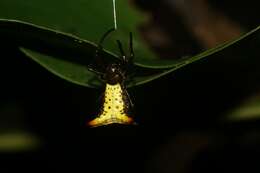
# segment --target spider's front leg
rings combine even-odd
[[[115,30],[114,28],[113,28],[109,30],[105,33],[104,34],[101,38],[95,51],[95,53],[94,58],[92,63],[91,63],[87,66],[88,70],[92,72],[101,77],[101,79],[102,79],[105,73],[106,66],[104,62],[104,61],[101,56],[101,52],[103,51],[103,47],[102,45],[105,39],[111,32]]]

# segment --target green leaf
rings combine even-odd
[[[56,75],[70,82],[80,85],[88,87],[94,87],[94,88],[99,86],[102,85],[101,81],[91,72],[89,71],[85,65],[83,65],[64,60],[51,57],[52,56],[45,55],[28,49],[22,48],[20,48],[22,52],[23,52],[29,57],[51,72]]]
[[[0,20],[0,29],[5,36],[8,35],[11,37],[15,38],[19,45],[23,45],[39,51],[39,52],[23,48],[21,50],[29,57],[46,68],[48,70],[62,78],[74,83],[89,87],[97,87],[102,84],[94,74],[89,72],[86,68],[93,56],[96,48],[96,44],[83,40],[72,35],[68,34],[25,23],[16,21],[12,21]],[[138,75],[133,78],[133,82],[128,86],[140,85],[158,78],[174,71],[186,65],[215,53],[235,43],[260,29],[260,26],[234,40],[229,42],[228,42],[195,56],[181,59],[173,64],[164,64],[169,68],[165,69],[155,69],[153,66],[150,70],[148,65],[135,65],[144,68],[140,70],[147,74],[148,71],[153,75]],[[104,51],[102,56],[108,59],[114,59],[117,57],[108,51]],[[48,52],[42,50],[45,45]],[[50,49],[55,49],[55,51],[50,51]],[[39,49],[38,44],[42,45]],[[24,34],[18,34],[22,32]]]
[[[68,1],[60,0],[25,0],[27,1],[19,0],[14,1],[4,0],[0,0],[0,18],[18,20],[30,23],[66,33],[72,34],[78,37],[97,44],[100,38],[108,29],[113,28],[113,15],[112,0],[66,0]],[[104,45],[105,48],[114,54],[118,54],[118,48],[115,41],[116,39],[120,39],[123,43],[125,48],[128,46],[129,32],[133,32],[134,38],[134,48],[137,56],[136,61],[141,64],[146,62],[142,59],[155,59],[156,57],[152,51],[144,44],[138,31],[137,30],[139,22],[146,20],[146,15],[137,12],[134,7],[127,2],[129,1],[117,0],[117,12],[118,30],[112,35],[108,37]]]
[[[239,121],[251,120],[260,119],[260,95],[256,95],[244,101],[244,103],[243,103],[233,110],[228,113],[227,116],[224,117],[225,119],[226,120],[234,122]]]
[[[112,1],[106,0],[97,0],[99,1],[88,0],[60,1],[40,0],[36,1],[30,0],[26,1],[18,0],[14,1],[2,0],[0,3],[0,17],[8,19],[13,19],[27,21],[35,24],[24,23],[19,21],[0,20],[0,35],[9,39],[23,48],[21,50],[28,56],[55,74],[71,82],[89,87],[96,87],[102,84],[93,73],[87,72],[86,65],[91,62],[97,43],[104,32],[113,27]],[[116,58],[118,53],[117,47],[115,43],[116,38],[122,40],[126,49],[130,30],[134,33],[135,65],[143,72],[134,77],[132,83],[128,86],[133,86],[145,83],[151,81],[174,71],[186,65],[215,53],[235,43],[260,29],[260,26],[247,33],[236,40],[222,44],[214,48],[201,53],[195,56],[183,58],[176,60],[164,60],[156,59],[154,54],[142,42],[137,30],[138,24],[145,19],[145,15],[140,14],[125,1],[117,0],[118,24],[119,30],[111,35],[106,41],[104,46],[106,50],[102,52],[102,56],[109,61]]]
[[[97,76],[88,70],[86,66],[57,58],[54,58],[51,56],[34,51],[24,48],[20,48],[20,49],[24,54],[32,59],[51,72],[56,75],[68,81],[79,85],[88,87],[95,88],[102,86],[102,83],[98,76]],[[157,69],[149,69],[139,68],[138,70],[140,75],[137,75],[133,77],[131,81],[127,85],[127,87],[130,87],[146,83],[159,77],[164,73],[168,71],[169,70]]]
[[[89,87],[97,87],[103,84],[93,73],[88,71],[87,66],[91,61],[97,47],[94,43],[81,39],[75,36],[58,31],[53,30],[27,23],[19,21],[13,20],[0,20],[0,30],[2,34],[2,38],[10,39],[20,46],[28,47],[31,49],[25,48],[21,48],[22,52],[23,52],[29,57],[44,67],[51,72],[60,77],[73,83]],[[149,75],[147,76],[138,76],[134,77],[134,85],[132,81],[131,86],[137,85],[149,80]],[[110,61],[117,58],[115,54],[114,56],[110,51],[104,51],[102,56]],[[146,74],[149,72],[154,74],[160,72],[157,70],[151,70],[146,68],[140,69]],[[22,32],[24,34],[19,34]]]

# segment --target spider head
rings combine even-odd
[[[123,73],[119,64],[113,63],[111,64],[110,64],[106,67],[106,71],[104,77],[104,78],[106,81],[108,83],[112,85],[119,83],[122,83],[124,79],[125,78]]]

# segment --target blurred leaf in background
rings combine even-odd
[[[227,120],[233,122],[249,121],[256,120],[260,118],[260,94],[256,94],[245,100],[240,104],[232,110],[228,112],[226,116],[225,115],[225,120]]]
[[[27,128],[25,124],[26,124],[24,116],[24,112],[23,108],[19,102],[13,103],[8,102],[10,103],[1,104],[0,107],[0,153],[10,152],[14,153],[19,152],[31,151],[37,149],[41,146],[41,141],[38,136],[30,132],[31,131]]]
[[[35,136],[29,133],[23,132],[19,131],[21,132],[0,133],[0,153],[10,152],[14,153],[19,152],[26,152],[31,151],[37,149],[39,149],[40,142],[38,138],[38,137]]]

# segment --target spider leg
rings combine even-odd
[[[102,75],[104,73],[105,69],[105,64],[101,57],[101,53],[103,49],[102,45],[105,39],[111,32],[115,30],[113,27],[112,29],[110,29],[106,32],[104,34],[101,38],[99,42],[95,51],[95,53],[94,57],[93,62],[88,65],[88,70],[95,73],[95,74]]]
[[[129,37],[129,48],[130,56],[126,56],[126,55],[123,49],[122,43],[118,40],[117,41],[118,46],[123,60],[125,64],[129,64],[133,63],[134,54],[133,45],[133,36],[132,32],[130,32]]]
[[[125,92],[130,103],[130,108],[133,109],[134,105],[132,101],[128,92],[127,91],[126,89]]]
[[[90,64],[91,65],[87,65],[89,66],[87,67],[89,71],[95,73],[97,75],[102,76],[104,73],[100,71],[94,67]]]
[[[133,78],[130,76],[135,76],[133,74],[134,69],[133,62],[134,57],[133,42],[133,36],[132,32],[130,32],[129,37],[129,52],[130,52],[129,56],[126,56],[126,55],[123,49],[122,43],[118,40],[117,41],[118,46],[121,54],[122,61],[121,66],[122,64],[123,74],[129,79]],[[132,75],[131,74],[132,72]]]
[[[126,66],[125,70],[126,68],[126,73],[128,77],[128,78],[131,82],[132,77],[133,78],[135,71],[135,66],[133,64],[134,55],[133,44],[133,36],[132,32],[130,32],[129,37],[129,56],[127,58],[125,63],[126,63],[125,67]]]
[[[99,44],[101,47],[105,39],[111,32],[115,31],[115,28],[112,28],[110,29],[106,32],[104,33],[99,42]]]
[[[121,54],[121,56],[122,57],[124,64],[127,60],[125,53],[123,49],[122,43],[118,40],[116,40]]]
[[[91,65],[88,65],[88,71],[89,71],[97,75],[99,79],[103,81],[104,80],[105,72],[100,71]]]
[[[123,90],[123,98],[125,102],[128,109],[132,111],[133,111],[134,105],[127,90],[125,85],[122,83],[121,86]]]

